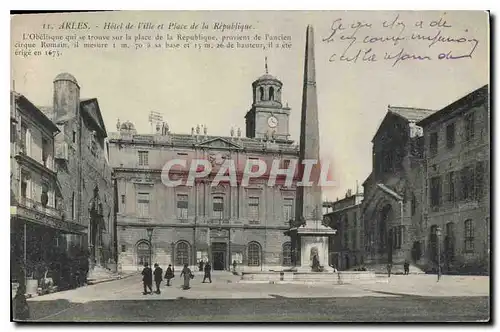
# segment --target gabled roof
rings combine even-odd
[[[38,122],[46,128],[53,133],[59,132],[58,128],[44,112],[43,112],[28,99],[23,95],[17,92],[11,91],[11,93],[14,97],[19,106],[26,111],[30,113],[30,115],[34,117]]]
[[[381,130],[385,125],[389,118],[396,116],[403,119],[407,122],[414,122],[419,121],[432,114],[436,112],[435,110],[407,107],[393,106],[389,105],[388,110],[383,120],[372,139],[372,143],[378,135]]]
[[[388,105],[388,112],[390,112],[406,119],[409,121],[419,121],[432,114],[436,112],[435,110],[417,108],[407,107],[401,107]]]
[[[101,113],[99,105],[97,98],[89,98],[87,99],[81,99],[80,102],[80,107],[83,112],[90,117],[100,130],[103,135],[103,137],[107,137],[107,133],[103,119]],[[89,105],[93,105],[95,107],[86,107]]]
[[[421,120],[421,121],[416,124],[422,127],[432,123],[450,115],[455,112],[460,113],[464,112],[475,105],[479,104],[488,100],[489,96],[489,85],[487,84],[466,95],[429,116]]]

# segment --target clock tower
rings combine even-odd
[[[245,117],[246,121],[246,136],[250,138],[266,138],[278,140],[288,140],[289,134],[289,118],[290,110],[289,106],[283,107],[282,102],[282,82],[277,78],[268,73],[267,62],[266,57],[265,71],[267,72],[252,83],[253,95],[253,101],[251,109],[247,113]]]

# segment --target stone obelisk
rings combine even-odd
[[[313,184],[310,186],[297,186],[296,199],[296,216],[303,218],[304,222],[308,220],[322,220],[322,197],[321,188],[318,183],[319,173],[319,131],[318,110],[316,84],[313,29],[310,25],[307,28],[306,39],[303,90],[301,116],[300,149],[299,152],[299,166],[305,160],[314,160],[316,163],[311,172],[309,179]]]
[[[322,192],[319,180],[320,174],[319,155],[319,128],[314,49],[314,39],[313,26],[307,26],[306,39],[303,89],[301,117],[301,125],[299,159],[299,166],[303,165],[303,161],[315,163],[310,174],[303,182],[312,182],[311,186],[297,184],[296,195],[296,207],[295,222],[288,233],[292,238],[292,249],[295,259],[294,264],[296,269],[302,271],[329,271],[328,237],[335,234],[334,230],[322,224]],[[304,168],[299,175],[302,179]]]

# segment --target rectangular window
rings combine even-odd
[[[42,161],[43,165],[47,167],[48,149],[48,141],[44,138],[42,138]]]
[[[28,198],[28,178],[29,178],[28,174],[24,173],[22,173],[21,176],[21,197],[24,198]]]
[[[248,218],[250,223],[255,223],[255,224],[259,223],[259,198],[257,197],[250,197],[248,201]]]
[[[213,217],[216,219],[222,219],[223,217],[223,213],[224,207],[223,198],[221,197],[214,197],[213,200]]]
[[[475,177],[474,181],[475,187],[475,198],[476,200],[480,200],[483,196],[484,188],[484,177],[485,171],[484,162],[480,161],[476,163],[475,172]]]
[[[284,159],[282,162],[282,169],[288,169],[288,168],[290,164],[290,160],[288,159]]]
[[[17,131],[16,123],[12,122],[11,124],[10,141],[11,143],[15,143],[16,141],[16,133],[17,135],[16,131]]]
[[[465,249],[465,252],[473,252],[474,250],[474,231],[472,221],[473,220],[469,219],[465,221],[464,226]]]
[[[430,134],[430,141],[429,145],[430,155],[433,156],[437,154],[438,146],[438,133],[436,132],[434,132]]]
[[[465,139],[466,143],[471,142],[474,137],[474,113],[470,113],[466,115],[464,119],[465,123],[464,129],[465,135]]]
[[[460,173],[461,191],[461,197],[459,197],[463,200],[470,200],[474,198],[474,168],[470,166],[462,169]]]
[[[76,132],[77,131],[73,130],[72,135],[72,142],[75,143],[76,143]]]
[[[283,206],[284,220],[287,225],[291,220],[295,219],[294,218],[294,199],[292,198],[284,198]]]
[[[342,229],[343,233],[343,246],[344,248],[348,248],[349,234],[348,220],[347,216],[344,215],[343,220],[343,225]]]
[[[125,204],[125,195],[121,195],[121,200],[122,204]]]
[[[446,128],[446,145],[448,149],[452,149],[454,147],[455,143],[455,123],[450,123],[452,124],[448,124]]]
[[[434,177],[432,178],[431,179],[431,186],[430,191],[431,207],[436,207],[440,205],[441,191],[441,177]]]
[[[121,252],[126,252],[126,245],[121,245]]]
[[[147,166],[148,164],[148,151],[140,151],[138,152],[139,160],[139,166]]]
[[[138,193],[137,199],[138,215],[140,217],[149,217],[150,215],[150,200],[149,193]]]
[[[188,217],[188,195],[184,194],[178,194],[177,197],[177,218],[180,219],[187,219]]]
[[[21,124],[21,137],[20,148],[23,153],[27,154],[28,152],[28,139],[29,141],[28,134],[28,129],[25,123]]]
[[[451,202],[455,202],[455,172],[451,171],[446,175],[447,177],[447,201]]]

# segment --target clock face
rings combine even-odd
[[[272,116],[268,118],[268,123],[269,127],[274,128],[278,125],[278,121],[276,117]]]

